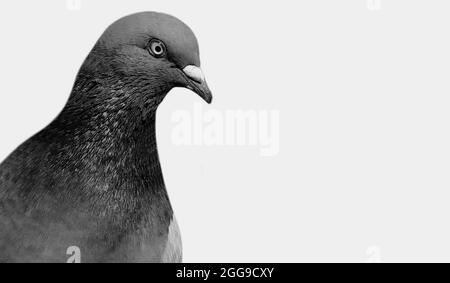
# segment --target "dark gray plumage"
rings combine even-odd
[[[108,28],[97,43],[81,67],[68,102],[57,118],[47,127],[20,146],[0,166],[0,262],[65,262],[67,258],[66,251],[71,245],[80,247],[83,262],[158,262],[177,261],[181,259],[179,239],[171,205],[165,187],[157,150],[155,132],[156,109],[168,92],[175,87],[185,87],[195,91],[210,104],[212,96],[201,72],[197,40],[189,27],[174,17],[158,13],[148,12],[132,15],[121,19]]]

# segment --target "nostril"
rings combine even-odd
[[[184,68],[183,71],[188,77],[196,82],[201,84],[205,82],[205,78],[203,73],[201,69],[200,68],[195,66],[189,65]]]

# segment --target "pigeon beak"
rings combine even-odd
[[[202,98],[209,104],[212,102],[212,94],[210,89],[209,88],[202,70],[199,67],[191,65],[187,65],[183,70],[184,73],[188,78],[190,82],[188,86],[187,87],[196,93]]]

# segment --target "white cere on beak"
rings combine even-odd
[[[190,78],[199,83],[204,83],[206,80],[202,70],[199,67],[191,65],[187,65],[183,70],[184,73]]]

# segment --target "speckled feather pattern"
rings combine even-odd
[[[83,252],[84,261],[132,261],[137,259],[145,261],[157,261],[164,250],[146,251],[150,258],[143,258],[138,251],[143,243],[150,242],[149,246],[164,246],[172,216],[172,211],[165,188],[158,157],[155,134],[155,114],[150,109],[147,117],[141,116],[141,112],[130,108],[123,101],[133,92],[125,90],[120,81],[117,85],[114,97],[100,103],[93,102],[83,110],[69,105],[52,124],[19,147],[0,167],[0,204],[2,224],[0,250],[0,259],[24,261],[28,258],[40,261],[63,261],[66,248],[73,245],[79,246]],[[75,87],[73,91],[93,95],[106,91],[103,86],[80,82]],[[81,102],[75,98],[74,103]]]

